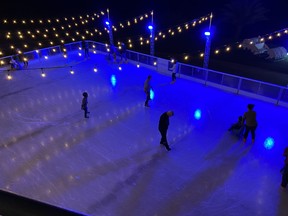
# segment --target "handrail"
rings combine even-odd
[[[257,96],[258,99],[266,100],[271,101],[278,105],[288,106],[288,92],[287,87],[281,86],[267,82],[261,81],[217,71],[196,66],[190,65],[183,63],[179,63],[179,75],[183,77],[190,77],[197,81],[204,81],[205,85],[212,85],[216,87],[221,88],[226,90],[230,88],[231,91],[234,91],[238,94],[247,94],[254,97]],[[168,64],[169,60],[130,50],[127,49],[126,56],[130,61],[140,63],[144,65],[149,66],[159,71],[158,64],[160,63],[167,65],[166,69],[161,68],[167,72],[168,72]],[[39,49],[38,50],[39,55],[35,56],[35,50],[23,53],[22,55],[26,56],[30,55],[31,58],[42,58],[43,53],[50,55],[62,53],[61,46],[65,46],[69,51],[79,49],[81,46],[82,41],[78,41],[66,44]],[[89,50],[94,50],[103,52],[108,54],[107,48],[109,45],[89,40],[85,41],[89,44]],[[0,65],[4,66],[8,64],[4,60],[11,58],[11,56],[8,56],[0,58]],[[216,77],[213,81],[213,76]],[[121,54],[115,53],[119,56]],[[157,64],[155,67],[155,61]],[[218,78],[219,80],[215,79]]]

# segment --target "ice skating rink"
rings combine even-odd
[[[118,65],[107,61],[103,54],[92,54],[90,59],[86,60],[76,55],[69,55],[69,60],[59,56],[29,62],[28,70],[12,71],[13,80],[7,80],[4,72],[0,72],[0,119],[1,123],[0,150],[0,185],[1,189],[34,199],[94,216],[260,216],[288,216],[288,192],[280,189],[281,177],[280,170],[283,164],[283,150],[288,144],[288,108],[227,92],[185,79],[177,79],[176,84],[170,84],[171,77],[143,67],[138,68],[133,64],[122,64],[122,70],[118,70]],[[247,103],[253,103],[258,116],[258,127],[256,131],[256,142],[252,144],[250,134],[246,143],[226,130],[247,110]],[[159,145],[160,135],[157,128],[160,115],[167,110],[173,110],[176,114],[171,118],[167,137],[172,149],[169,153],[164,147]],[[143,91],[143,84],[149,74],[153,76],[151,82],[155,95],[150,104],[151,108],[144,108],[145,95]],[[89,92],[88,105],[90,112],[90,119],[85,119],[81,104],[83,91]],[[270,149],[265,148],[265,142],[268,137],[274,138]],[[71,67],[44,69],[47,67],[63,66],[68,63]],[[41,70],[32,68],[43,68],[47,77],[41,77]],[[194,115],[196,110],[201,110],[197,119]],[[74,70],[74,75],[70,74],[69,69]],[[92,71],[97,66],[97,72]]]

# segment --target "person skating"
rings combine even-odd
[[[174,115],[174,112],[172,111],[168,111],[166,112],[165,112],[161,115],[159,120],[158,129],[161,135],[161,137],[160,144],[164,145],[169,152],[171,149],[167,141],[167,132],[169,124],[169,118]]]
[[[145,81],[144,86],[144,91],[146,95],[145,106],[145,107],[149,107],[149,100],[151,100],[150,95],[151,84],[150,84],[152,76],[150,74]]]
[[[88,114],[91,112],[88,112],[88,94],[89,93],[85,92],[81,95],[83,95],[82,103],[81,105],[81,109],[84,110],[84,116],[85,118],[89,118]]]
[[[249,133],[250,132],[251,132],[252,138],[252,143],[256,142],[255,141],[255,131],[257,127],[256,112],[252,109],[254,109],[254,104],[248,104],[247,109],[248,107],[248,111],[244,113],[243,120],[243,125],[245,121],[246,122],[244,136],[243,141],[245,144]]]
[[[282,176],[282,180],[281,185],[282,189],[286,189],[288,182],[288,147],[286,147],[284,151],[283,156],[285,157],[284,162],[284,166],[281,170]]]

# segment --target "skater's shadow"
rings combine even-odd
[[[235,168],[237,165],[238,161],[242,159],[249,151],[250,147],[243,148],[241,141],[236,137],[232,136],[229,134],[224,134],[223,136],[217,144],[217,146],[209,153],[204,158],[207,164],[208,168],[200,171],[193,179],[185,185],[173,196],[169,197],[169,200],[165,200],[165,203],[161,209],[156,213],[159,215],[177,215],[184,210],[180,208],[178,204],[179,203],[183,202],[183,197],[185,196],[190,205],[183,203],[183,206],[190,206],[191,210],[195,206],[196,206],[212,194],[216,190],[222,186],[234,173]]]
[[[215,153],[209,156],[210,162],[209,160],[208,168],[200,171],[197,175],[197,172],[193,178],[188,182],[178,191],[172,196],[169,196],[169,199],[165,199],[161,206],[159,202],[160,209],[156,212],[158,216],[159,215],[180,215],[180,212],[183,212],[183,210],[187,213],[193,209],[210,196],[218,189],[222,187],[229,178],[234,174],[234,170],[238,162],[248,151],[244,151],[240,153],[231,154],[219,159],[212,158]],[[185,206],[184,209],[180,206]],[[179,205],[180,202],[183,205]],[[185,197],[185,199],[182,198]]]
[[[156,171],[157,170],[153,168],[162,157],[166,155],[166,152],[160,151],[156,151],[155,153],[151,155],[151,159],[141,164],[134,170],[132,174],[125,179],[121,181],[118,181],[115,185],[106,196],[105,196],[98,201],[97,201],[92,205],[88,208],[88,214],[92,214],[96,212],[102,208],[108,205],[117,199],[117,194],[120,194],[121,191],[128,187],[133,187],[134,189],[133,198],[129,197],[129,205],[125,206],[120,210],[123,212],[127,212],[127,215],[134,215],[130,213],[134,210],[132,209],[131,208],[131,202],[136,203],[137,203],[140,198],[142,198],[142,193],[138,192],[140,191],[144,192],[150,183],[150,179],[154,177]],[[138,180],[142,177],[145,172],[145,181],[141,181],[141,183],[138,182]],[[147,173],[148,170],[148,175]]]

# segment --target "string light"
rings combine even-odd
[[[41,68],[41,75],[42,77],[46,77],[46,75],[44,71],[43,72],[43,68]]]
[[[269,41],[288,35],[288,30],[287,28],[283,28],[285,29],[278,30],[271,33],[260,36],[253,38],[249,39],[245,39],[248,41],[249,45],[254,45],[256,42],[252,40],[254,39],[257,40],[261,43],[265,43],[265,41]],[[234,44],[226,45],[221,46],[223,47],[218,47],[213,51],[212,52],[213,54],[218,55],[221,53],[228,53],[232,51],[232,48],[242,49],[246,47],[244,45],[243,47],[243,42],[235,42]],[[204,53],[202,52],[200,52],[200,58],[202,58],[204,57]],[[182,59],[187,60],[186,56]]]
[[[12,77],[10,73],[9,72],[8,70],[7,78],[8,80],[12,80]]]

